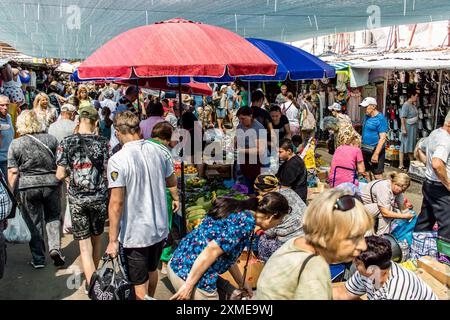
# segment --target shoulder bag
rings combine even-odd
[[[6,219],[10,219],[15,218],[16,210],[17,206],[17,202],[13,194],[10,190],[3,176],[4,175],[0,173],[0,182],[3,187],[6,191],[9,197],[11,202],[12,202],[12,206],[10,212],[3,218]],[[3,220],[0,214],[0,221]]]
[[[309,109],[307,105],[305,105],[305,109],[307,114],[305,119],[303,119],[302,128],[300,129],[305,130],[311,130],[315,129],[316,125],[316,122],[314,116],[310,110]]]

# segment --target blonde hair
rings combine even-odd
[[[28,134],[40,133],[45,131],[45,127],[41,121],[39,119],[35,111],[31,110],[23,110],[19,116],[18,116],[16,125],[17,127],[17,132],[22,136]]]
[[[324,249],[332,254],[337,252],[339,244],[342,240],[355,238],[364,236],[366,232],[372,229],[374,224],[372,217],[361,202],[355,199],[355,207],[347,211],[341,211],[335,208],[335,204],[339,198],[345,195],[350,195],[349,191],[339,190],[331,190],[321,194],[311,202],[306,211],[303,226],[305,234],[305,238],[312,246]]]
[[[84,85],[80,85],[78,88],[77,95],[77,97],[80,101],[81,99],[81,91],[86,91],[86,94],[90,93],[89,92],[88,88]],[[89,100],[89,96],[88,95],[86,99]]]
[[[139,124],[140,122],[139,117],[134,114],[130,111],[125,111],[117,114],[114,118],[114,129],[116,129],[123,134],[133,134],[140,133],[140,128]]]
[[[405,189],[409,188],[411,180],[411,178],[405,173],[401,173],[393,172],[389,174],[389,178],[391,181],[399,186],[403,187]]]
[[[44,98],[46,98],[48,102],[48,104],[47,108],[54,107],[50,102],[49,96],[43,92],[39,92],[41,93],[37,94],[33,103],[33,108],[41,110],[41,100]]]

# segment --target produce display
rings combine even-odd
[[[186,180],[186,192],[187,206],[186,210],[187,230],[189,233],[199,226],[206,214],[211,209],[216,198],[227,197],[242,200],[247,199],[247,195],[243,194],[239,185],[235,185],[231,188],[225,187],[222,179],[215,179],[207,180],[199,178],[194,178]]]
[[[185,174],[197,174],[198,172],[198,170],[193,166],[186,166],[184,170]]]

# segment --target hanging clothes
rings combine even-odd
[[[348,103],[348,115],[350,116],[351,120],[357,122],[361,121],[360,112],[361,111],[359,105],[362,100],[361,96],[362,97],[361,93],[359,89],[355,89],[350,93],[350,97]]]
[[[324,130],[323,125],[323,121],[325,113],[325,110],[327,110],[326,97],[326,92],[324,91],[320,91],[319,95],[320,99],[320,118],[319,125],[321,130]]]
[[[376,100],[377,98],[378,106],[378,110],[381,112],[383,112],[384,108],[384,83],[380,83],[376,85],[377,91]]]
[[[328,106],[334,105],[332,104],[335,103],[335,99],[336,97],[335,92],[331,87],[329,88],[328,89],[328,103],[327,101]]]
[[[336,89],[339,91],[346,91],[347,87],[347,83],[349,79],[349,77],[347,73],[340,73],[338,74],[337,75],[337,80]]]
[[[32,87],[36,88],[37,86],[37,75],[35,71],[31,70],[30,73],[30,79],[31,77],[30,81],[29,86]]]

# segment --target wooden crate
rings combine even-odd
[[[450,287],[450,267],[437,261],[435,258],[429,257],[423,257],[419,259],[417,259],[419,267],[426,271],[426,272],[430,274],[438,280],[443,284],[449,287]]]
[[[440,300],[450,300],[450,293],[448,287],[443,284],[438,280],[430,274],[424,270],[420,268],[414,272],[425,282],[427,283],[438,298]]]

